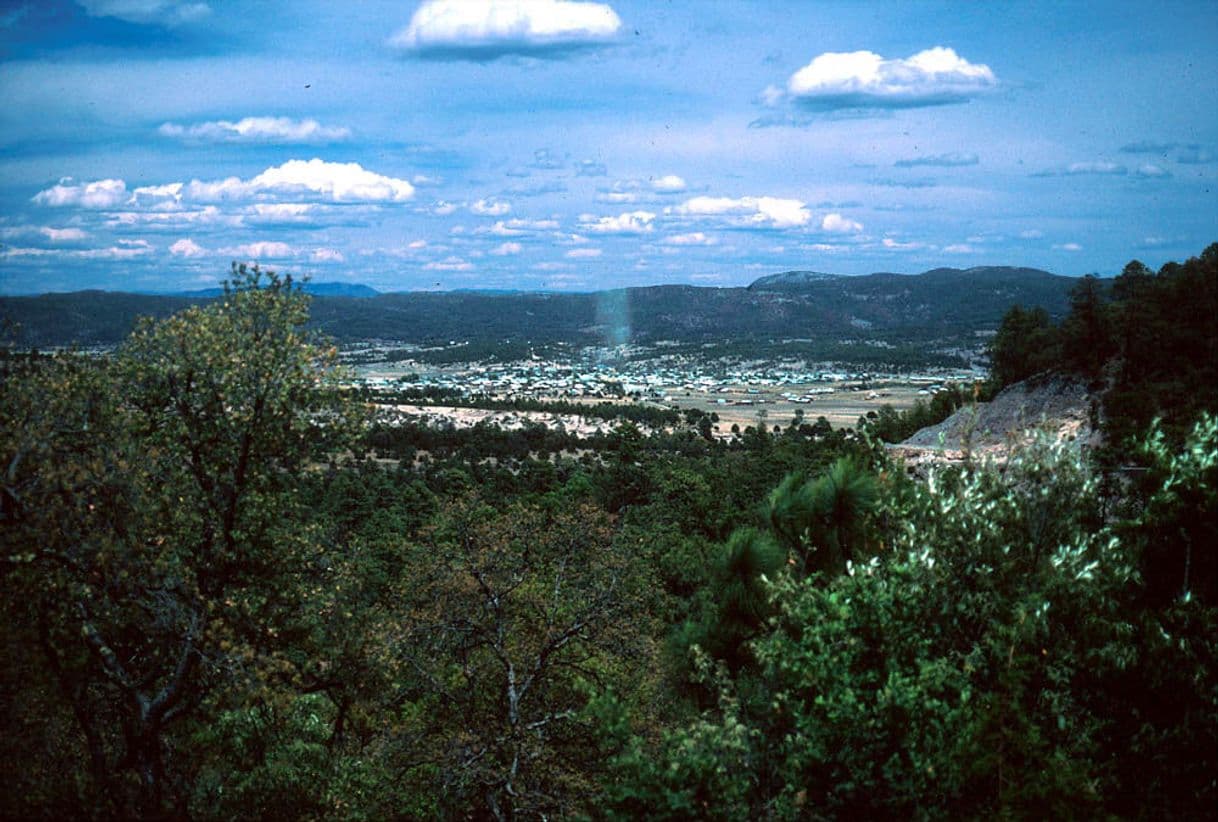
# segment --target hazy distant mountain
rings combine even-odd
[[[962,270],[942,268],[915,275],[881,273],[863,276],[840,276],[809,272],[788,272],[759,279],[747,288],[716,288],[670,285],[591,293],[408,292],[370,295],[362,299],[318,293],[312,305],[313,326],[338,340],[384,339],[428,343],[452,340],[558,342],[590,344],[627,339],[642,343],[666,340],[697,342],[794,338],[831,340],[871,337],[919,342],[948,339],[972,340],[977,331],[994,330],[1010,305],[1043,306],[1052,316],[1064,316],[1073,279],[1034,269],[992,267]],[[122,340],[138,315],[165,316],[207,296],[156,296],[95,292],[0,298],[0,317],[20,325],[17,345],[107,344]]]
[[[1068,293],[1075,280],[1037,269],[1009,267],[976,267],[967,269],[939,268],[915,275],[882,273],[860,276],[797,276],[800,272],[761,278],[749,286],[750,291],[773,294],[804,301],[842,319],[848,314],[855,326],[886,328],[905,325],[935,328],[945,331],[973,326],[982,327],[996,323],[1010,305],[1042,306],[1054,316],[1064,314],[1068,305]]]
[[[811,283],[834,279],[842,275],[831,274],[822,272],[797,270],[764,276],[756,280],[747,287],[752,291],[775,291],[798,290]]]
[[[987,266],[962,269],[943,267],[912,275],[882,272],[860,277],[801,270],[789,271],[760,277],[747,287],[753,291],[796,291],[833,281],[848,281],[857,284],[874,280],[885,281],[889,278],[905,278],[916,277],[927,283],[934,282],[953,284],[984,285],[1006,285],[1022,288],[1035,281],[1043,282],[1047,279],[1066,279],[1042,270],[1022,267]]]
[[[368,298],[378,296],[380,292],[366,285],[354,283],[336,282],[306,282],[298,283],[302,290],[314,296],[331,296],[361,298]],[[198,290],[174,293],[170,296],[198,298],[211,298],[219,296],[223,293],[223,288],[210,288]]]
[[[320,283],[306,282],[301,285],[305,291],[315,296],[336,296],[358,298],[369,298],[378,296],[380,292],[366,285],[354,283],[332,282]]]

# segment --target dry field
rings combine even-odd
[[[919,398],[918,387],[905,386],[857,391],[848,388],[835,390],[834,394],[818,394],[810,403],[802,404],[781,397],[782,392],[796,393],[805,388],[824,388],[824,383],[813,386],[790,386],[756,389],[761,393],[751,394],[745,387],[734,387],[728,392],[681,392],[669,395],[664,405],[682,409],[695,408],[719,414],[717,433],[723,437],[730,436],[733,423],[741,428],[758,424],[762,412],[767,427],[790,425],[798,410],[803,410],[806,422],[813,422],[822,415],[836,428],[854,427],[859,417],[887,403],[899,409],[909,408]],[[526,423],[541,423],[550,428],[560,427],[581,437],[610,430],[614,424],[604,420],[541,412],[489,410],[446,406],[425,406],[405,404],[387,407],[403,417],[433,424],[448,422],[459,428],[471,427],[481,422],[491,422],[506,430],[519,429]],[[561,399],[578,402],[582,399],[562,397],[539,397],[539,399]],[[878,397],[867,399],[873,391]],[[746,401],[751,405],[732,404]],[[592,399],[585,402],[605,402]]]
[[[516,430],[522,428],[528,423],[545,425],[552,430],[560,427],[573,434],[584,437],[609,431],[614,427],[614,422],[577,416],[543,412],[491,410],[448,406],[425,406],[404,404],[386,407],[405,418],[433,425],[448,422],[458,429],[470,428],[482,422],[492,423],[505,430]]]
[[[888,403],[900,411],[911,407],[917,399],[930,399],[918,392],[925,387],[905,384],[871,383],[866,390],[860,390],[855,383],[815,384],[755,387],[729,386],[727,391],[706,392],[675,390],[668,395],[666,403],[683,409],[694,408],[719,414],[721,434],[729,432],[734,423],[741,428],[758,423],[759,415],[763,414],[767,427],[788,426],[800,410],[806,421],[811,423],[823,415],[835,428],[855,427],[859,417]],[[784,393],[812,397],[808,403],[799,403],[783,397]],[[833,393],[809,393],[832,388]]]
[[[694,408],[719,414],[718,430],[719,436],[729,436],[733,425],[743,429],[763,419],[767,428],[788,427],[800,411],[809,424],[823,415],[834,428],[855,427],[860,417],[887,404],[899,410],[908,409],[919,399],[929,400],[925,383],[915,384],[900,380],[861,383],[848,381],[774,385],[731,384],[691,390],[681,385],[655,386],[662,399],[631,400],[573,396],[525,391],[520,395],[540,400],[561,400],[574,403],[639,402],[684,410]],[[539,412],[495,411],[435,406],[398,406],[396,410],[403,415],[432,422],[448,420],[458,427],[468,427],[482,421],[493,421],[508,429],[520,427],[526,420],[554,427],[559,424],[580,436],[612,428],[613,424],[606,421]],[[416,364],[378,363],[359,368],[361,376],[393,379],[418,368]],[[460,366],[427,369],[431,372],[458,378],[467,372]]]

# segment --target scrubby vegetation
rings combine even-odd
[[[304,332],[308,299],[286,279],[240,270],[226,298],[141,327],[112,358],[5,356],[0,408],[3,747],[0,815],[8,817],[591,818],[1204,817],[1218,800],[1218,604],[1214,547],[1218,542],[1218,401],[1200,382],[1214,366],[1213,312],[1165,313],[1187,284],[1199,304],[1217,292],[1216,246],[1196,261],[1119,281],[1110,299],[1093,282],[1060,328],[1033,316],[1031,326],[1060,341],[1060,361],[1112,383],[1104,422],[1136,471],[1114,472],[1074,446],[1040,441],[1006,460],[908,477],[869,436],[816,424],[749,428],[729,442],[701,437],[697,420],[651,437],[626,420],[597,440],[558,440],[554,431],[456,433],[367,427],[366,407],[340,390],[335,351]],[[1030,367],[1011,332],[995,341],[995,377],[1001,382]],[[1115,359],[1095,363],[1077,346],[1103,328]],[[1151,333],[1134,311],[1179,324]],[[1150,386],[1146,406],[1121,399],[1134,385]],[[1175,401],[1174,384],[1196,389]]]
[[[928,402],[918,398],[912,407],[899,412],[890,405],[884,404],[878,412],[870,412],[863,424],[868,426],[873,434],[884,442],[895,443],[905,440],[921,429],[934,425],[946,419],[959,408],[970,402],[991,397],[988,388],[980,384],[969,386],[951,384],[935,392]]]

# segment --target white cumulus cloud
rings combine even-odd
[[[491,216],[503,216],[507,214],[511,211],[511,204],[505,201],[492,199],[479,199],[470,206],[470,211],[478,215]]]
[[[206,142],[246,142],[292,144],[325,143],[348,139],[352,135],[349,128],[324,126],[314,119],[293,120],[287,117],[247,117],[237,121],[218,120],[188,125],[184,125],[168,122],[159,126],[158,133],[165,137]]]
[[[632,192],[618,191],[605,191],[597,194],[595,199],[599,202],[616,205],[629,204],[637,202],[640,196]]]
[[[147,257],[153,254],[155,250],[146,240],[119,240],[116,245],[102,248],[70,249],[55,249],[0,246],[0,258],[56,258],[98,260],[128,260]]]
[[[510,54],[545,56],[608,43],[613,40],[621,27],[621,20],[612,8],[604,3],[555,0],[428,0],[415,11],[408,25],[391,36],[389,44],[421,57],[487,60]]]
[[[1138,167],[1135,172],[1137,176],[1145,178],[1156,178],[1169,177],[1172,175],[1167,170],[1156,164],[1143,164]]]
[[[523,247],[519,242],[507,241],[491,249],[489,253],[496,256],[509,256],[521,253]]]
[[[111,208],[126,202],[130,196],[123,179],[105,179],[77,184],[70,178],[62,178],[58,184],[35,195],[32,200],[38,204],[52,207],[73,206],[85,208]]]
[[[282,259],[296,256],[296,250],[286,243],[279,241],[258,241],[220,249],[221,255],[241,258],[243,257],[255,260],[266,259]]]
[[[772,228],[792,228],[806,225],[812,217],[803,201],[785,198],[749,196],[738,198],[701,196],[689,199],[674,209],[677,214],[696,216],[723,216],[734,217],[747,225]]]
[[[341,251],[335,249],[322,247],[314,249],[310,254],[310,259],[314,262],[321,262],[326,263],[331,262],[340,263],[345,261],[345,258]]]
[[[1122,165],[1109,162],[1077,162],[1069,164],[1066,168],[1064,173],[1068,175],[1092,174],[1107,175],[1122,175],[1126,173],[1126,168]]]
[[[335,163],[316,158],[309,160],[290,160],[279,166],[269,168],[247,181],[234,177],[212,182],[192,181],[185,188],[190,199],[206,201],[236,199],[252,199],[281,196],[312,196],[337,202],[403,202],[414,196],[414,188],[408,181],[379,174],[365,169],[358,163]]]
[[[689,233],[673,235],[666,238],[661,243],[674,246],[708,246],[717,244],[717,240],[713,237],[709,236],[702,232],[693,232]]]
[[[39,232],[51,242],[55,243],[64,242],[71,242],[83,240],[87,238],[88,234],[82,229],[71,227],[61,229],[52,227],[40,227]]]
[[[519,218],[496,221],[492,226],[475,229],[475,233],[488,233],[493,235],[506,237],[519,236],[528,233],[558,229],[559,225],[558,221],[549,219],[536,220]]]
[[[142,227],[146,229],[178,229],[184,226],[211,225],[222,225],[239,228],[244,222],[244,215],[223,213],[215,206],[208,205],[201,208],[180,210],[166,209],[142,211],[125,210],[108,212],[106,216],[105,225],[112,228],[119,227]]]
[[[821,224],[821,230],[833,233],[857,233],[863,230],[862,224],[858,222],[844,217],[837,213],[830,213],[823,218]]]
[[[115,246],[105,248],[87,249],[78,251],[66,252],[72,255],[86,259],[126,260],[149,256],[154,252],[154,248],[145,240],[118,240]]]
[[[665,193],[684,191],[687,186],[686,181],[678,175],[669,174],[662,176],[651,181],[651,185],[654,191]]]
[[[581,228],[586,231],[594,233],[615,234],[638,234],[647,233],[653,230],[651,225],[657,214],[641,210],[630,212],[625,212],[617,216],[599,216],[588,214],[580,215]]]
[[[290,160],[245,180],[235,177],[212,181],[177,182],[137,187],[130,191],[122,179],[105,179],[79,183],[64,177],[58,184],[35,194],[31,201],[41,206],[120,210],[112,212],[111,217],[121,223],[167,223],[200,220],[240,222],[240,215],[221,215],[211,206],[193,210],[186,208],[186,203],[214,203],[228,201],[258,201],[262,205],[276,205],[275,200],[325,200],[337,203],[397,203],[411,199],[416,191],[408,181],[372,172],[355,163],[334,163],[315,158],[311,160]],[[265,220],[300,218],[310,207],[308,203],[288,202],[278,208],[253,212]]]
[[[789,78],[786,87],[787,94],[798,103],[818,109],[869,108],[907,108],[963,102],[996,86],[998,81],[988,65],[971,63],[949,48],[937,46],[903,59],[887,59],[871,51],[829,52],[819,55]],[[774,101],[773,93],[764,96],[769,100]]]
[[[602,256],[602,250],[598,248],[576,248],[565,252],[564,257],[571,259],[583,259],[596,258]]]
[[[290,224],[303,222],[311,218],[311,213],[315,211],[317,207],[313,204],[303,203],[254,203],[249,208],[249,215],[253,221],[262,224]]]
[[[1036,177],[1077,176],[1090,175],[1105,176],[1122,176],[1127,174],[1128,170],[1125,165],[1106,161],[1084,161],[1071,163],[1063,167],[1035,172],[1031,176]]]
[[[471,271],[475,268],[472,264],[460,258],[451,256],[441,261],[436,261],[428,263],[424,266],[425,270],[447,272],[464,272]]]
[[[176,241],[169,247],[170,255],[191,258],[205,256],[208,254],[207,250],[188,237]]]
[[[135,188],[126,204],[136,208],[152,211],[175,211],[181,207],[183,183],[171,183],[170,184],[141,186]]]

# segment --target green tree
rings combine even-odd
[[[402,595],[409,608],[399,641],[392,646],[405,668],[402,698],[412,707],[411,742],[400,750],[405,774],[438,797],[441,811],[452,816],[470,811],[499,819],[538,814],[571,815],[581,808],[592,787],[586,776],[598,769],[591,726],[581,713],[591,697],[613,683],[622,691],[632,691],[646,681],[648,585],[643,567],[615,541],[607,518],[583,505],[571,511],[547,511],[515,506],[500,514],[471,497],[450,507],[412,563],[412,573],[402,581]]]
[[[2,457],[10,469],[5,485],[4,557],[14,571],[3,580],[9,597],[22,598],[21,616],[38,636],[45,662],[70,704],[87,749],[96,790],[114,813],[158,814],[184,808],[189,776],[182,768],[173,729],[220,698],[232,699],[264,678],[277,613],[292,607],[282,581],[304,549],[302,538],[286,530],[296,509],[291,491],[300,469],[344,443],[359,415],[337,396],[335,351],[309,343],[303,331],[308,300],[287,278],[234,267],[234,280],[221,300],[139,328],[111,362],[87,362],[67,356],[4,386],[4,415],[22,423],[4,431]]]
[[[724,661],[730,670],[737,671],[752,658],[744,644],[756,635],[770,611],[766,579],[771,578],[784,566],[784,553],[769,535],[754,528],[745,527],[734,531],[716,558],[709,583],[710,622],[703,634],[698,638],[713,657]]]
[[[1039,307],[1028,309],[1016,304],[1005,314],[999,329],[989,347],[991,363],[991,379],[999,389],[1057,366],[1060,346],[1058,333],[1046,311]]]
[[[1107,305],[1104,287],[1096,275],[1088,275],[1079,279],[1070,294],[1070,311],[1061,326],[1062,346],[1062,355],[1067,366],[1089,377],[1096,377],[1108,359],[1115,352],[1111,317]]]
[[[805,481],[797,474],[788,475],[770,494],[767,507],[767,519],[774,533],[787,548],[801,576],[818,571],[833,574],[841,573],[860,556],[865,547],[868,515],[874,510],[878,500],[878,487],[874,473],[854,457],[841,457],[817,478]]]

